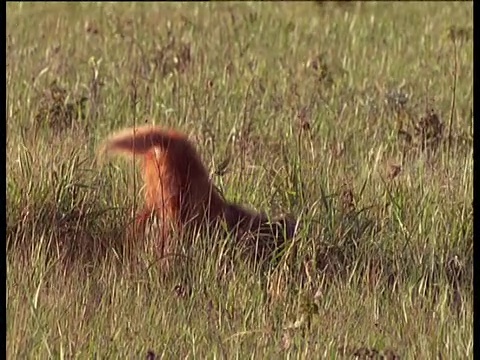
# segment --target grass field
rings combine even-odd
[[[7,358],[131,358],[202,358],[306,358],[464,359],[473,355],[473,177],[473,40],[473,3],[239,3],[117,4],[111,3],[7,3]],[[136,260],[125,256],[122,237],[142,202],[140,177],[131,160],[98,160],[97,145],[113,131],[144,122],[172,126],[192,136],[214,180],[227,198],[273,214],[290,213],[298,219],[298,232],[279,261],[261,267],[237,258],[231,240],[216,236],[195,239],[168,276],[162,276],[147,248],[138,248]]]

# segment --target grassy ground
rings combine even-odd
[[[473,88],[472,3],[311,3],[67,4],[7,3],[7,286],[7,353],[10,358],[139,358],[144,356],[170,358],[334,358],[357,355],[393,358],[467,358],[473,353],[472,281],[473,241],[472,198]],[[122,256],[122,235],[132,218],[132,209],[142,204],[140,179],[130,161],[99,162],[95,154],[99,142],[113,130],[146,122],[174,126],[192,136],[215,181],[228,198],[273,213],[288,212],[299,218],[299,232],[281,260],[262,269],[233,258],[229,273],[225,271],[225,254],[231,244],[223,238],[198,239],[168,277],[162,277],[150,263],[149,251],[140,250],[136,264]]]

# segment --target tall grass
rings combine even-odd
[[[8,3],[7,8],[7,351],[9,358],[135,358],[141,356],[172,358],[333,358],[356,355],[413,358],[466,358],[473,350],[472,311],[473,218],[472,207],[473,90],[472,3],[311,3],[73,3]],[[191,136],[218,186],[231,199],[274,214],[282,212],[294,214],[299,223],[297,235],[280,260],[262,266],[242,260],[231,241],[218,235],[190,240],[170,275],[162,276],[147,245],[135,243],[134,258],[126,256],[125,234],[142,199],[141,181],[132,161],[101,161],[96,154],[98,143],[116,129],[146,123],[176,127]]]

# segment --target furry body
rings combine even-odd
[[[163,242],[169,237],[168,231],[173,231],[180,233],[188,229],[198,229],[202,227],[214,227],[223,222],[229,231],[233,231],[239,234],[258,230],[269,222],[265,214],[249,210],[237,204],[230,203],[223,198],[209,178],[208,172],[195,148],[185,135],[176,131],[153,126],[142,126],[121,131],[113,135],[105,141],[103,151],[113,153],[122,153],[126,155],[134,155],[142,160],[142,168],[145,185],[145,208],[137,217],[137,225],[143,226],[153,212],[161,222]],[[287,237],[293,236],[293,226],[287,226]]]

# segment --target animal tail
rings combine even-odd
[[[100,149],[100,154],[105,154],[120,153],[126,155],[138,154],[143,155],[150,151],[153,148],[157,147],[163,150],[180,145],[182,146],[189,145],[187,137],[183,134],[173,130],[164,129],[157,127],[148,125],[132,128],[128,128],[114,134],[105,140]]]

